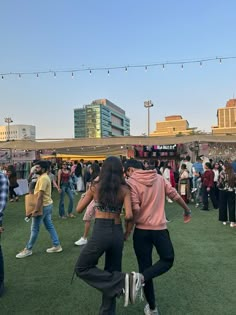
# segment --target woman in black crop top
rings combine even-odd
[[[122,163],[117,157],[108,157],[103,164],[98,181],[93,183],[85,195],[79,202],[76,208],[77,212],[82,212],[93,199],[96,203],[95,208],[95,222],[91,238],[82,250],[77,262],[75,270],[77,275],[90,285],[98,289],[103,293],[102,304],[101,303],[99,314],[115,314],[116,302],[116,298],[125,292],[125,306],[128,306],[129,294],[129,275],[121,272],[121,266],[124,237],[120,216],[120,212],[124,204],[125,211],[125,220],[132,220],[133,216],[131,206],[130,191],[124,180]],[[98,260],[105,252],[105,265],[104,270],[97,268]]]

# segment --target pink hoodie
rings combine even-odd
[[[162,230],[167,228],[166,222],[165,209],[165,197],[167,196],[173,200],[181,198],[176,189],[171,186],[170,182],[164,179],[163,176],[157,174],[156,170],[142,170],[138,169],[133,172],[133,174],[127,179],[127,183],[131,189],[131,194],[132,208],[133,210],[135,223],[137,228],[147,230]]]

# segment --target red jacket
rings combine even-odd
[[[214,172],[210,169],[209,169],[205,171],[202,176],[202,184],[203,186],[212,188],[214,185]]]

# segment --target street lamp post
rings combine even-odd
[[[7,141],[10,141],[10,123],[14,122],[13,121],[10,117],[8,117],[4,119],[7,124],[8,124],[7,133]]]
[[[144,102],[144,107],[148,109],[148,137],[150,134],[150,107],[153,107],[154,106],[151,100],[147,101]]]

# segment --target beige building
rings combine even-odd
[[[212,126],[212,134],[215,135],[235,134],[236,134],[236,99],[231,99],[226,103],[226,107],[217,109],[217,115],[218,125],[216,126]]]
[[[167,136],[184,135],[188,135],[192,133],[195,128],[189,128],[189,124],[187,120],[183,119],[181,115],[171,115],[173,116],[169,116],[165,117],[165,121],[162,121],[156,122],[156,130],[154,130],[151,134],[150,132],[150,136]]]
[[[31,140],[35,140],[35,136],[36,130],[35,126],[29,125],[19,125],[21,124],[17,125],[1,126],[0,127],[0,141],[15,140],[22,140],[26,139]]]

